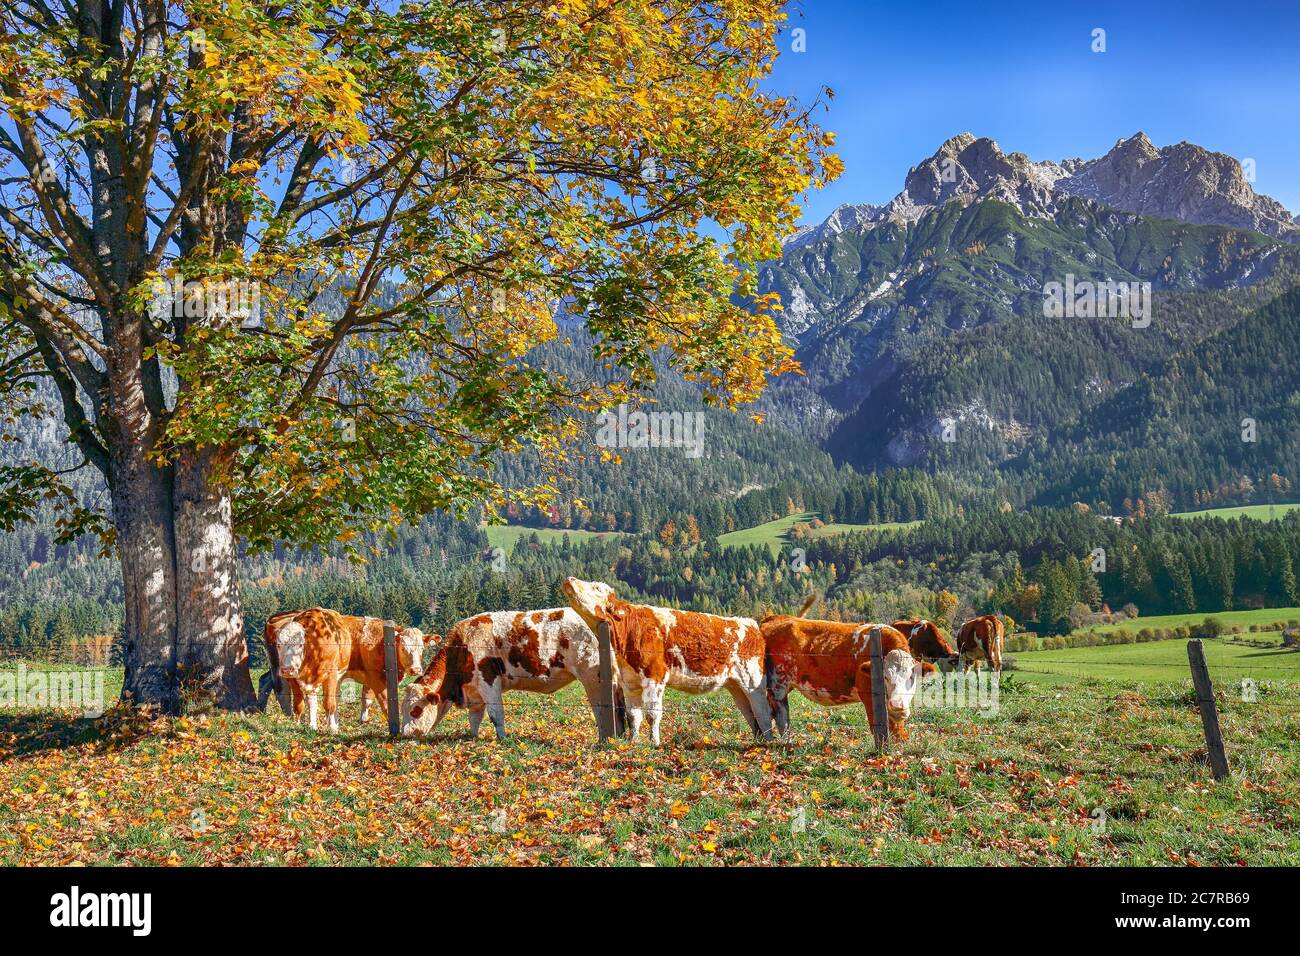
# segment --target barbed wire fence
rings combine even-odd
[[[1015,732],[1018,721],[1038,725],[1094,725],[1108,720],[1117,733],[1139,724],[1145,737],[1130,741],[1133,751],[1173,746],[1200,751],[1206,744],[1194,675],[1188,665],[1172,661],[1124,661],[1089,659],[1088,653],[1059,657],[1057,652],[1022,652],[1008,657],[1006,669],[993,681],[988,670],[960,675],[941,666],[937,674],[920,682],[910,723],[917,733],[940,732],[973,745],[994,744]],[[1213,697],[1221,709],[1229,751],[1235,737],[1253,747],[1255,726],[1263,723],[1290,733],[1284,741],[1271,740],[1269,749],[1284,753],[1300,753],[1300,667],[1292,679],[1275,663],[1260,666],[1238,662],[1212,663]],[[743,744],[746,729],[740,710],[724,695],[692,696],[670,692],[662,708],[662,724],[672,740],[690,746],[705,741],[719,743],[732,734]],[[793,739],[859,739],[866,745],[873,735],[862,703],[854,698],[846,707],[802,706],[792,729]],[[536,724],[551,715],[565,721],[589,719],[602,738],[621,736],[603,723],[600,711],[576,694],[523,704],[520,695],[508,694],[507,724],[512,713]],[[30,656],[22,649],[0,648],[0,678],[9,671],[16,689],[22,678],[16,669],[31,664],[30,674],[56,672],[69,665],[89,670],[109,670],[97,664],[79,665],[64,653]],[[392,679],[394,672],[385,674],[388,700],[373,701],[394,737],[402,731],[399,684],[409,685],[418,678]],[[359,707],[364,691],[358,682],[347,680],[339,682],[340,716]],[[463,737],[463,725],[452,715],[428,740]],[[34,701],[37,708],[56,704],[51,683]],[[606,695],[612,695],[617,664],[610,655]],[[450,676],[471,681],[477,670],[452,670]],[[280,697],[284,719],[293,719],[287,697]],[[13,709],[0,693],[0,714]],[[368,733],[381,733],[385,722],[379,719]],[[1279,645],[1269,645],[1287,660],[1291,654]],[[429,647],[424,655],[426,665],[439,648]],[[395,662],[391,646],[385,662]],[[608,708],[613,709],[612,696],[605,696]],[[276,709],[267,698],[268,715]]]

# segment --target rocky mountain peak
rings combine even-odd
[[[1185,141],[1158,149],[1144,133],[1140,132],[1120,141],[1103,157],[1080,164],[1056,186],[1062,192],[1094,200],[1109,207],[1142,215],[1194,223],[1250,229],[1290,241],[1300,241],[1300,234],[1291,215],[1277,200],[1256,193],[1246,177],[1240,160]]]
[[[1065,196],[1079,196],[1120,211],[1189,222],[1250,229],[1290,241],[1300,241],[1299,220],[1272,198],[1255,193],[1238,159],[1184,141],[1158,149],[1144,131],[1119,139],[1106,155],[1093,160],[1034,161],[1021,152],[1004,153],[994,140],[965,131],[945,141],[935,153],[908,171],[903,190],[886,206],[848,205],[839,207],[824,224],[799,231],[786,248],[811,243],[849,228],[870,228],[884,221],[912,223],[928,212],[954,199],[967,202],[993,198],[1014,205],[1026,216],[1053,216]]]
[[[909,171],[903,190],[885,209],[883,217],[899,221],[913,221],[929,210],[956,198],[967,200],[992,198],[1011,203],[1032,214],[1050,214],[1055,204],[1051,195],[1051,186],[1066,172],[1053,164],[1036,164],[1022,153],[1004,153],[994,140],[963,133],[946,141],[936,153]]]
[[[1122,138],[1117,141],[1111,152],[1125,154],[1132,156],[1140,156],[1147,160],[1158,158],[1160,152],[1144,131],[1139,130],[1132,136],[1126,139]]]
[[[874,223],[879,217],[882,207],[870,204],[842,204],[834,210],[826,220],[814,227],[807,227],[800,229],[785,241],[784,247],[786,251],[816,242],[843,232],[847,229],[864,228]]]

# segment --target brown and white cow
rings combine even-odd
[[[599,702],[599,649],[595,635],[571,608],[554,608],[534,611],[503,611],[479,614],[456,623],[420,678],[408,687],[403,707],[403,732],[411,736],[431,733],[453,705],[469,709],[470,736],[477,737],[484,712],[490,716],[499,741],[505,737],[503,695],[508,689],[550,694],[577,680],[583,687],[594,714]]]
[[[602,623],[608,624],[633,739],[637,739],[643,719],[648,721],[651,739],[656,747],[660,742],[660,724],[664,694],[668,686],[693,695],[727,689],[755,735],[764,739],[771,737],[771,716],[765,688],[762,634],[755,620],[627,603],[619,598],[608,584],[568,577],[562,587],[575,610],[594,632]]]
[[[957,638],[957,647],[962,663],[962,671],[966,670],[973,664],[977,674],[981,660],[987,660],[995,673],[1002,669],[1002,655],[1004,635],[1004,625],[997,615],[985,615],[968,621],[962,625]]]
[[[840,706],[860,700],[874,730],[875,718],[872,702],[872,666],[869,635],[873,627],[880,627],[885,672],[886,706],[891,739],[907,739],[906,721],[910,716],[912,700],[922,675],[935,671],[934,664],[914,658],[904,633],[891,626],[803,619],[786,615],[766,617],[761,624],[765,644],[768,691],[777,726],[784,737],[788,729],[788,694],[794,689],[821,706]]]
[[[338,732],[338,685],[344,679],[357,680],[362,686],[362,722],[368,718],[366,694],[373,694],[378,702],[385,699],[387,687],[383,638],[384,622],[375,618],[343,615],[328,609],[314,608],[307,611],[278,613],[268,620],[264,633],[268,657],[274,673],[290,686],[294,718],[303,719],[304,701],[307,706],[309,726],[314,730],[318,727],[318,695],[323,689],[329,731]],[[419,674],[426,636],[417,628],[397,628],[398,678]]]
[[[935,662],[945,661],[950,666],[955,667],[957,660],[957,653],[934,622],[922,618],[895,621],[893,627],[908,638],[909,650],[915,658]]]

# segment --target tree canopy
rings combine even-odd
[[[563,467],[583,412],[617,403],[654,383],[653,356],[664,354],[713,401],[735,407],[793,364],[771,317],[777,303],[756,293],[751,265],[775,254],[798,214],[797,197],[839,171],[809,108],[763,91],[783,16],[780,2],[729,0],[720,3],[431,0],[413,3],[71,1],[15,0],[0,15],[0,387],[7,417],[38,413],[54,396],[80,455],[109,475],[113,446],[129,442],[162,467],[186,447],[208,450],[217,481],[233,490],[234,527],[251,542],[325,543],[435,509],[503,499],[490,458],[526,444],[540,450],[552,476]],[[530,348],[563,337],[564,316],[582,316],[610,373],[598,382],[554,374],[529,363]],[[32,463],[0,471],[0,523],[11,526],[63,485],[56,470]],[[69,499],[67,531],[98,526]],[[128,428],[113,419],[128,406],[142,412]],[[534,503],[556,493],[551,480],[527,496]]]

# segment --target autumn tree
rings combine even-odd
[[[41,501],[61,502],[63,535],[99,531],[120,557],[125,597],[125,689],[136,701],[176,708],[176,673],[203,674],[221,707],[253,706],[236,563],[240,539],[256,549],[283,542],[360,550],[358,532],[381,531],[426,512],[508,501],[491,468],[494,455],[531,447],[544,463],[546,482],[519,497],[534,505],[548,503],[584,416],[654,387],[653,356],[664,355],[715,404],[748,402],[791,361],[773,320],[774,300],[756,291],[753,264],[774,256],[798,217],[797,197],[838,170],[806,107],[764,91],[782,18],[779,1],[700,3],[639,0],[436,0],[382,5],[250,0],[7,0],[0,13],[0,416],[59,415],[77,466],[97,469],[108,487],[112,506],[96,514],[74,499],[62,466],[11,462],[0,473],[0,527],[31,519]],[[560,336],[557,311],[592,330],[600,376],[569,380],[529,363],[532,347]]]

